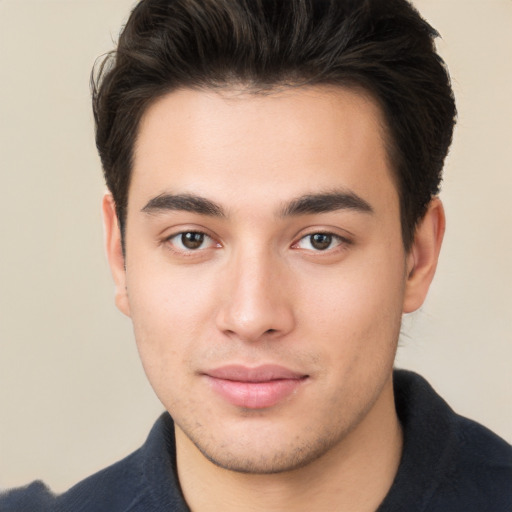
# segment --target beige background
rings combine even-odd
[[[88,86],[89,72],[95,57],[110,49],[132,0],[0,0],[0,487],[16,486],[40,477],[56,490],[63,490],[76,481],[127,454],[141,444],[162,407],[154,397],[139,365],[129,321],[114,309],[112,287],[103,252],[100,207],[103,185],[99,162],[95,152]],[[461,116],[447,167],[443,196],[448,216],[448,231],[438,273],[430,297],[422,310],[405,321],[398,364],[422,372],[457,411],[481,421],[512,442],[512,197],[512,0],[418,0],[414,2],[443,36],[438,47],[451,68]]]

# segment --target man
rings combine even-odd
[[[168,412],[154,426],[146,444],[131,456],[54,498],[40,483],[4,496],[1,510],[193,510],[506,511],[512,507],[512,452],[508,445],[480,425],[455,415],[419,375],[392,371],[402,314],[420,308],[433,277],[444,232],[444,211],[437,196],[443,162],[451,141],[455,112],[449,78],[433,46],[434,31],[405,0],[373,1],[149,1],[139,2],[125,28],[116,53],[104,63],[95,79],[94,102],[98,146],[109,191],[103,205],[109,259],[116,287],[116,306],[132,319],[141,358],[150,382]]]

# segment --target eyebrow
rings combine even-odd
[[[279,217],[285,217],[332,212],[338,210],[351,210],[363,213],[374,213],[373,209],[369,203],[355,193],[341,191],[343,192],[332,192],[303,195],[285,204],[278,213]],[[227,217],[224,209],[216,203],[203,197],[190,194],[177,194],[163,193],[153,198],[141,209],[142,213],[155,214],[167,211],[185,211],[215,217]]]
[[[315,194],[308,194],[295,199],[283,207],[280,213],[281,217],[326,213],[338,210],[351,210],[363,213],[373,214],[374,211],[370,204],[358,195],[352,192],[336,192],[331,192]]]
[[[164,193],[152,198],[140,211],[151,214],[169,211],[185,211],[215,217],[226,217],[225,213],[221,206],[205,198],[190,194],[172,194]]]

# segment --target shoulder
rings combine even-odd
[[[0,494],[0,511],[5,512],[22,512],[71,511],[76,512],[89,511],[100,512],[104,511],[114,512],[128,510],[134,499],[139,493],[140,480],[139,475],[140,471],[138,462],[139,454],[135,453],[109,467],[104,469],[80,482],[63,494],[55,495],[42,482],[37,481],[25,487],[14,489]]]
[[[172,510],[178,512],[188,510],[181,494],[175,470],[174,428],[171,417],[165,412],[155,424],[143,446],[122,460],[83,480],[61,495],[56,495],[40,482],[36,482],[27,487],[16,489],[0,495],[0,512],[145,512],[152,511],[156,512]]]
[[[114,512],[130,510],[134,503],[142,494],[143,478],[141,478],[143,471],[141,461],[141,452],[138,450],[126,458],[106,468],[78,483],[66,492],[58,497],[56,504],[56,510],[64,512],[70,511],[85,512],[108,512]]]
[[[454,414],[456,441],[453,447],[453,462],[441,487],[447,490],[447,496],[452,496],[454,500],[461,495],[478,511],[512,511],[512,446],[485,427],[469,419]]]
[[[414,490],[415,502],[409,508],[435,511],[496,512],[512,512],[512,446],[485,427],[476,422],[456,414],[423,378],[410,372],[395,371],[395,396],[398,413],[404,429],[404,452],[396,483],[401,499],[403,489]],[[418,507],[418,498],[423,508]]]
[[[52,510],[55,504],[55,495],[51,493],[49,489],[39,480],[27,486],[7,491],[0,492],[0,510],[3,512],[26,512],[33,511],[42,512]]]

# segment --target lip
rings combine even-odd
[[[241,365],[229,365],[209,370],[203,373],[212,389],[231,404],[246,409],[262,409],[274,406],[281,402],[296,392],[308,377],[308,375],[299,373],[278,365],[264,365],[252,368]]]

